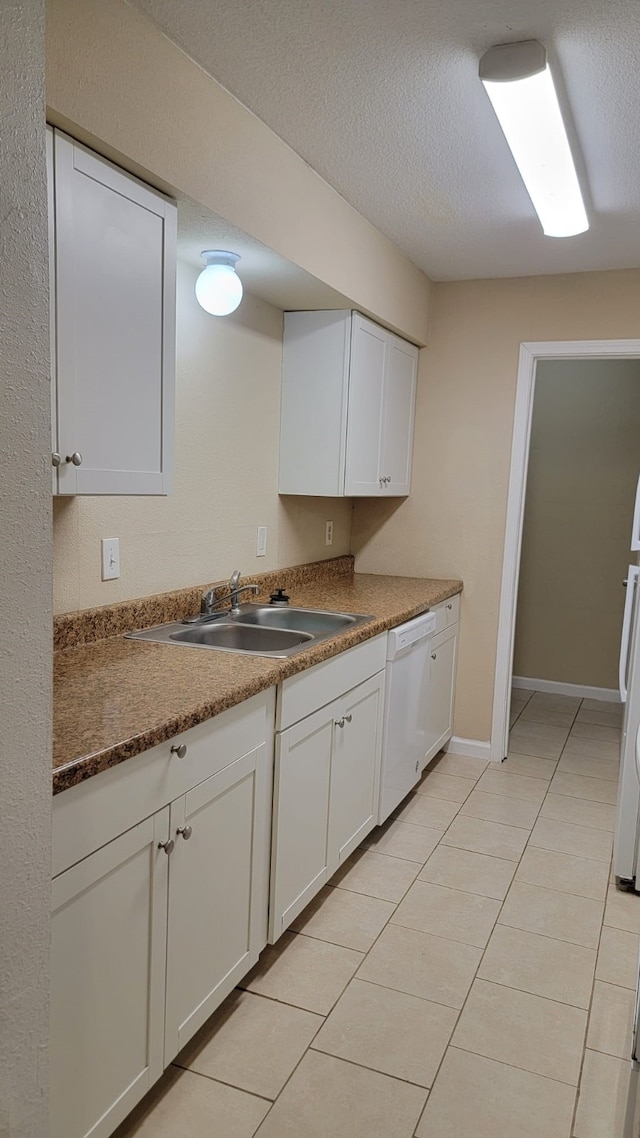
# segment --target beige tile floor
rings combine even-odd
[[[640,898],[617,892],[610,876],[621,709],[608,703],[515,691],[509,757],[498,769],[476,758],[439,755],[416,790],[384,827],[375,831],[210,1020],[116,1135],[125,1138],[340,1138],[632,1138],[624,1123],[631,1071],[628,1056],[640,933]]]

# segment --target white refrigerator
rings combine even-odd
[[[639,833],[640,819],[640,567],[637,562],[629,565],[626,582],[626,593],[621,642],[619,672],[620,697],[624,705],[620,770],[618,788],[616,829],[614,840],[613,868],[619,887],[640,890],[640,870],[638,866],[640,850]],[[631,552],[640,553],[640,482],[639,478],[634,511],[631,545]]]
[[[618,885],[626,889],[640,891],[640,871],[638,865],[640,849],[639,833],[640,823],[640,567],[637,563],[629,565],[626,582],[626,593],[619,666],[620,697],[624,705],[620,771],[618,787],[616,828],[614,838],[613,868]],[[632,1031],[629,1043],[629,1055],[631,1062],[627,1075],[619,1080],[617,1094],[620,1100],[622,1128],[621,1138],[637,1138],[640,1133],[640,961]],[[639,478],[634,513],[631,547],[632,553],[640,554],[640,482]]]

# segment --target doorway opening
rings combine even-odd
[[[580,375],[579,363],[591,364],[584,369],[585,386],[591,381],[593,391],[594,363],[606,361],[634,361],[640,359],[640,341],[605,341],[530,343],[521,345],[517,385],[500,608],[490,758],[498,763],[507,756],[511,699],[511,684],[516,644],[516,619],[518,608],[518,588],[523,560],[523,536],[527,482],[530,461],[536,379],[540,379],[540,393],[565,374]],[[541,639],[529,656],[522,649],[522,633],[525,625],[547,620],[552,606],[542,607],[535,588],[530,589],[521,616],[517,662],[520,668],[528,659],[529,669],[535,671],[534,664],[549,672]],[[520,689],[525,693],[535,691],[563,693],[562,675],[567,676],[571,670],[570,657],[574,645],[566,645],[565,659],[553,666],[561,669],[557,677],[520,676],[516,683],[529,682]],[[579,584],[587,598],[589,565],[569,563],[570,580],[566,582],[569,596],[573,585]],[[548,479],[551,473],[538,461],[538,481],[548,495]],[[578,684],[574,694],[590,696],[586,688],[609,687],[606,684]],[[524,567],[530,578],[541,550],[537,549]],[[555,533],[551,524],[544,538],[553,546]],[[566,679],[564,694],[570,697],[572,690],[571,681]],[[629,506],[628,530],[630,534],[633,502],[632,496]],[[578,678],[589,673],[577,668],[575,673]],[[589,462],[587,457],[584,477],[588,480]],[[602,698],[602,693],[594,690],[591,697]],[[609,638],[617,636],[619,631],[611,629]],[[548,398],[547,415],[554,401]],[[558,528],[555,535],[558,540],[562,530]],[[538,512],[542,517],[542,509],[538,502]]]

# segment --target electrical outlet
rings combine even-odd
[[[120,563],[119,538],[110,538],[108,539],[102,539],[102,581],[120,578]]]
[[[257,541],[256,556],[260,557],[266,555],[267,549],[267,526],[259,526],[257,529]]]
[[[332,545],[333,541],[333,521],[326,521],[325,530],[325,544],[328,546]]]

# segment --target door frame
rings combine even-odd
[[[500,762],[506,757],[511,691],[511,680],[513,664],[517,599],[525,499],[537,361],[567,359],[621,359],[640,358],[640,339],[617,340],[522,342],[520,347],[514,416],[499,615],[490,752],[490,760]]]

